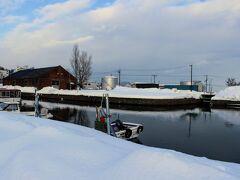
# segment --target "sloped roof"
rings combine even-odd
[[[58,67],[59,66],[55,66],[53,67],[40,68],[36,69],[28,69],[19,71],[9,75],[9,76],[5,78],[7,79],[11,78],[14,79],[31,79],[40,77],[47,74],[51,71]]]

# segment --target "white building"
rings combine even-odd
[[[83,85],[83,89],[90,89],[95,90],[99,89],[99,85],[95,82],[85,82]]]

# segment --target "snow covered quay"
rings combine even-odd
[[[41,94],[41,100],[48,101],[76,104],[89,103],[89,104],[100,103],[102,99],[103,94],[109,94],[111,104],[137,105],[156,106],[163,106],[165,107],[189,105],[196,105],[200,103],[200,99],[201,93],[196,92],[175,90],[165,89],[158,89],[154,88],[150,89],[141,89],[122,87],[118,87],[114,89],[109,91],[103,90],[58,90],[51,87],[47,87],[42,89],[37,93]],[[32,93],[26,92],[26,93],[22,90],[24,99],[30,99],[33,97]]]
[[[14,180],[39,179],[60,179],[64,180],[79,179],[102,179],[106,180],[111,179],[119,180],[126,179],[186,179],[224,179],[240,179],[240,165],[237,164],[211,160],[204,158],[196,157],[177,152],[170,150],[148,147],[112,137],[92,129],[72,124],[15,114],[14,113],[0,112],[0,179]]]

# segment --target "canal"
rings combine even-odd
[[[178,151],[197,156],[223,161],[240,163],[240,110],[225,110],[209,109],[205,110],[197,108],[193,109],[171,110],[165,110],[145,111],[144,107],[134,111],[128,110],[111,109],[112,120],[116,120],[118,118],[123,121],[143,124],[144,130],[140,135],[138,139],[134,139],[135,143],[139,143],[148,146],[160,148],[164,148]],[[95,107],[82,106],[52,103],[40,102],[41,107],[46,107],[53,116],[52,119],[67,122],[98,129],[95,124],[96,112]],[[28,110],[33,108],[33,101],[23,101],[23,109]]]

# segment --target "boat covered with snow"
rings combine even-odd
[[[21,100],[21,90],[15,89],[0,88],[0,102],[20,102]]]

